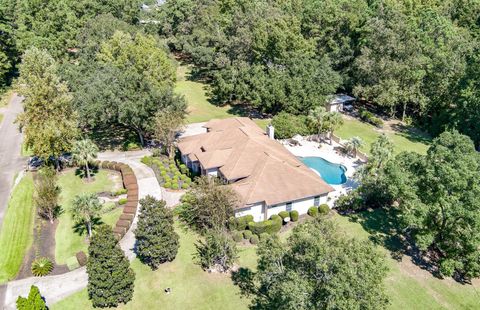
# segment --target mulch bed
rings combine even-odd
[[[52,271],[49,275],[56,275],[65,273],[69,271],[67,265],[57,265],[55,262],[55,232],[58,225],[58,220],[55,220],[53,224],[38,217],[35,220],[34,237],[34,241],[26,256],[25,257],[16,279],[22,279],[34,276],[33,275],[30,269],[32,263],[36,257],[47,257],[54,263],[54,267]]]

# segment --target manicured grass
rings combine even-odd
[[[364,143],[364,146],[360,149],[368,154],[369,154],[371,145],[381,133],[377,128],[371,125],[355,119],[344,119],[344,123],[340,128],[335,131],[336,135],[345,140],[349,139],[356,136],[360,137]],[[410,130],[405,132],[396,132],[390,131],[385,134],[393,141],[395,148],[395,153],[399,153],[403,151],[413,151],[422,154],[426,154],[426,153],[430,139],[424,135],[417,133],[413,130]]]
[[[194,244],[198,238],[196,234],[177,225],[176,230],[180,236],[180,247],[176,258],[173,262],[164,264],[155,271],[144,265],[137,258],[131,263],[136,275],[134,299],[126,305],[119,308],[123,309],[233,309],[248,309],[248,300],[240,297],[238,288],[234,286],[228,275],[224,274],[210,274],[204,271],[192,261],[192,255],[196,252]],[[87,291],[83,290],[53,305],[50,309],[92,309],[91,304],[87,296]],[[240,265],[252,268],[256,265],[255,247],[241,247],[240,252]],[[164,288],[171,287],[172,292],[168,295],[164,293]]]
[[[58,182],[61,189],[60,202],[63,212],[60,216],[56,232],[56,236],[55,259],[58,264],[65,264],[68,258],[75,255],[79,251],[87,251],[87,245],[85,235],[81,236],[73,230],[75,224],[72,219],[70,210],[72,199],[77,195],[87,193],[109,192],[114,189],[114,182],[112,179],[113,174],[104,170],[100,170],[95,176],[95,181],[88,183],[75,174],[75,170],[70,170],[60,176]],[[113,225],[120,215],[121,209],[119,208],[102,215],[102,221],[108,224]],[[117,182],[120,182],[120,176],[114,175]]]
[[[386,280],[386,289],[391,301],[390,309],[478,309],[480,306],[480,297],[476,291],[480,290],[478,281],[476,286],[470,285],[463,285],[450,278],[441,280],[435,277],[428,272],[412,264],[409,257],[404,256],[402,261],[398,261],[392,258],[389,251],[383,246],[379,246],[380,251],[385,255],[390,271]],[[383,237],[381,231],[387,229],[389,225],[396,225],[386,219],[386,213],[382,210],[376,210],[371,212],[364,212],[360,217],[359,222],[352,222],[349,217],[335,215],[333,218],[348,235],[364,240],[376,236]]]
[[[14,189],[4,218],[0,235],[0,284],[14,278],[18,272],[23,260],[25,254],[33,241],[33,230],[35,214],[35,210],[33,200],[33,196],[34,186],[31,174],[27,174]]]
[[[237,116],[230,105],[218,106],[211,103],[208,96],[209,90],[209,86],[206,84],[198,81],[190,80],[187,78],[189,74],[190,70],[189,66],[183,65],[185,66],[179,66],[177,72],[177,81],[175,89],[176,92],[185,96],[188,104],[188,110],[187,123],[207,122],[212,119],[222,119]],[[263,130],[270,122],[270,119],[253,119]]]

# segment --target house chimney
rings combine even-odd
[[[266,132],[269,138],[273,140],[275,139],[274,132],[274,125],[273,127],[270,123],[266,128]]]

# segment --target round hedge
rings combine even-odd
[[[283,219],[286,219],[284,218],[289,217],[289,212],[287,211],[282,211],[277,214]]]
[[[324,215],[328,214],[330,211],[330,209],[328,205],[326,204],[321,204],[318,208],[318,210],[319,214]]]
[[[182,185],[182,189],[188,189],[189,187],[190,186],[186,183],[183,183]]]
[[[307,214],[313,217],[317,217],[318,213],[318,208],[314,206],[313,206],[309,208],[307,213],[309,213]]]
[[[259,237],[256,235],[252,235],[249,240],[251,244],[255,245],[259,243]]]
[[[260,240],[264,240],[268,238],[269,236],[269,234],[267,233],[261,233],[259,236]]]
[[[237,231],[236,230],[233,234],[233,239],[235,242],[239,242],[243,240],[243,234],[241,232]]]
[[[299,215],[298,211],[294,210],[290,212],[290,217],[292,222],[294,222],[298,221],[299,217]]]
[[[172,184],[171,188],[175,190],[178,190],[179,188],[179,187],[178,183],[173,183],[175,184]]]
[[[165,182],[167,183],[164,183],[163,187],[166,188],[171,188],[171,183],[169,182]]]
[[[243,230],[243,235],[244,239],[248,240],[252,237],[253,233],[249,230],[245,230],[244,232]]]

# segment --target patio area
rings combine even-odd
[[[355,172],[364,162],[357,158],[345,155],[342,151],[342,146],[334,141],[332,141],[332,145],[322,142],[310,141],[304,138],[295,137],[295,139],[299,143],[296,145],[291,145],[288,140],[278,140],[288,150],[294,155],[298,157],[320,157],[332,163],[343,165],[346,169],[345,174],[347,178],[346,183],[339,185],[331,185],[336,191],[329,193],[327,202],[330,207],[333,207],[334,202],[342,195],[344,195],[359,185],[354,181],[353,176]]]

